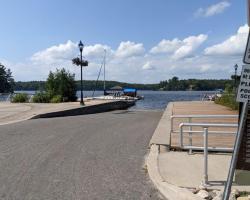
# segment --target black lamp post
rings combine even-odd
[[[235,75],[234,80],[235,78],[234,82],[235,94],[236,96],[237,94],[236,95],[237,90],[236,87],[237,89],[237,70],[238,66],[236,63],[234,67],[235,71]]]
[[[81,97],[80,104],[83,105],[84,105],[83,96],[83,89],[82,74],[82,54],[83,48],[84,46],[82,42],[80,41],[78,45],[80,52],[80,59],[81,73]]]

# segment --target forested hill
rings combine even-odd
[[[225,89],[226,86],[232,87],[234,83],[234,79],[222,79],[218,80],[206,79],[195,79],[179,80],[178,77],[172,77],[174,78],[164,81],[159,82],[161,83],[151,84],[144,84],[128,83],[113,81],[106,81],[106,88],[108,89],[115,86],[127,87],[131,87],[136,88],[140,90],[156,90],[177,91],[181,91],[190,90],[201,91],[221,89]],[[43,90],[45,87],[45,81],[30,81],[28,82],[15,82],[15,85],[14,90]],[[84,80],[83,83],[83,89],[86,90],[93,90],[94,88],[97,90],[103,90],[103,81],[99,81],[97,85],[96,86],[96,81],[92,80]],[[77,85],[77,89],[80,90],[80,81],[76,81]]]
[[[158,90],[159,88],[159,84],[138,84],[128,83],[113,81],[106,81],[106,88],[108,89],[115,86],[127,87],[131,87],[136,88],[140,90]],[[45,81],[35,81],[23,82],[17,81],[19,82],[15,82],[15,85],[14,90],[43,90],[45,87]],[[103,81],[98,81],[97,85],[95,80],[84,80],[83,83],[83,90],[95,90],[93,89],[99,90],[103,90]],[[76,81],[77,85],[77,89],[80,90],[80,81]]]
[[[220,80],[212,79],[195,79],[179,80],[178,77],[174,77],[171,79],[165,81],[161,81],[159,84],[159,88],[162,90],[171,91],[182,91],[187,90],[202,91],[206,91],[219,89],[223,89],[223,90],[227,87],[233,87],[234,85],[234,76],[232,76],[232,79],[218,79]],[[237,76],[237,83],[239,80],[240,76]]]

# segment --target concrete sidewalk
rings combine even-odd
[[[177,140],[179,136],[177,133],[171,133],[171,123],[170,118],[172,114],[178,115],[197,114],[205,114],[210,115],[215,114],[235,115],[237,112],[211,102],[172,102],[167,107],[150,142],[151,150],[147,163],[149,175],[154,183],[167,199],[200,199],[190,191],[195,190],[193,189],[200,187],[203,179],[204,159],[203,153],[196,152],[190,155],[185,151],[176,151],[175,148],[178,144]],[[222,153],[218,154],[213,153],[209,153],[208,160],[208,178],[209,184],[208,189],[223,190],[225,181],[226,181],[231,158],[231,154]],[[225,137],[209,135],[210,139],[209,142],[213,144],[220,145],[226,144],[226,146],[232,146],[234,142],[234,137]],[[250,186],[241,186],[233,184],[233,187],[241,191],[250,191]],[[223,119],[219,122],[229,123],[236,123],[238,119]],[[203,140],[202,136],[194,136],[194,141],[197,145]],[[178,130],[178,126],[182,121],[179,119],[174,121],[174,130]],[[216,119],[206,119],[206,123],[218,122]],[[194,122],[201,122],[199,119]]]

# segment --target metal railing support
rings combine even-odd
[[[203,182],[203,186],[207,186],[208,184],[208,128],[206,127],[205,126],[203,135],[204,139],[204,171]]]
[[[189,135],[189,145],[192,146],[192,126],[189,126],[189,132],[190,130]],[[189,119],[188,122],[191,123],[192,123],[192,118],[191,117],[187,118]],[[192,148],[189,149],[189,154],[192,154]]]
[[[179,144],[181,149],[182,147],[183,149],[183,126],[180,126],[180,134],[179,143],[181,144]]]
[[[173,132],[173,124],[174,116],[173,115],[170,117],[171,121],[171,132]]]

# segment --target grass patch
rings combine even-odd
[[[239,108],[239,104],[240,103],[236,102],[236,98],[235,95],[229,94],[223,94],[222,97],[215,99],[215,103],[218,104],[229,107],[230,108],[234,110],[238,110]]]
[[[231,108],[233,110],[238,110],[239,108],[239,104],[240,103],[236,102],[235,90],[236,91],[231,85],[227,85],[225,89],[225,91],[222,95],[221,97],[215,99],[215,103],[218,104]]]

